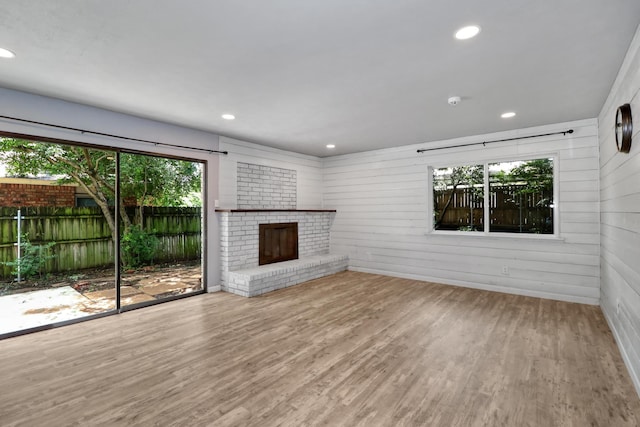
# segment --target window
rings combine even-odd
[[[484,165],[470,165],[435,169],[433,175],[434,229],[439,230],[484,231]]]
[[[540,158],[527,160],[508,161],[480,164],[434,168],[432,173],[433,203],[433,230],[453,230],[465,232],[536,234],[554,234],[554,158]]]
[[[76,194],[75,202],[76,200],[75,207],[94,207],[98,206],[98,205],[92,197],[88,196],[77,196]]]

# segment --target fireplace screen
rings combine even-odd
[[[276,223],[274,224],[259,224],[259,265],[267,264],[291,260],[298,259],[298,223]]]

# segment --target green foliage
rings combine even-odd
[[[434,179],[434,190],[439,191],[444,191],[450,189],[455,190],[458,186],[463,185],[475,186],[483,183],[484,179],[484,165],[470,165],[468,166],[460,166],[449,168],[442,168],[437,171],[441,171],[439,179]]]
[[[121,240],[121,246],[124,264],[126,267],[135,268],[144,265],[149,265],[153,263],[153,260],[159,246],[159,241],[154,235],[146,232],[137,225],[133,225],[125,232]]]
[[[201,177],[200,164],[194,162],[134,154],[121,154],[121,195],[125,198],[135,198],[138,206],[161,206],[174,207],[185,206],[184,197],[190,193],[201,191]]]
[[[12,138],[0,138],[0,161],[6,165],[8,174],[19,177],[35,177],[45,175],[57,177],[60,183],[67,183],[74,182],[81,185],[85,185],[94,190],[103,190],[104,195],[113,198],[114,190],[115,171],[114,152],[97,150],[76,146],[37,142]]]
[[[535,159],[524,163],[511,170],[510,174],[514,181],[523,183],[522,193],[552,193],[553,189],[553,163],[551,159]]]
[[[182,202],[185,207],[202,207],[202,205],[203,201],[200,192],[192,192],[182,197]]]
[[[43,275],[43,270],[47,262],[56,256],[51,253],[51,249],[55,244],[55,242],[51,242],[41,245],[34,245],[28,238],[28,234],[24,234],[21,239],[21,257],[13,261],[5,262],[1,263],[12,268],[11,273],[17,278],[19,274],[21,278],[27,280],[37,276],[41,278]]]
[[[511,185],[518,189],[515,193],[516,197],[512,202],[519,206],[521,197],[527,194],[542,194],[543,198],[537,204],[542,207],[549,207],[553,199],[553,159],[536,159],[523,162],[508,172],[502,171],[493,172],[490,180],[507,185]]]
[[[508,172],[502,170],[492,173],[491,179],[505,184],[520,184],[526,187],[527,192],[532,193],[553,188],[553,163],[552,159],[537,159],[523,162],[513,168]]]

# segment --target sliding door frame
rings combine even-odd
[[[114,249],[115,277],[115,308],[101,313],[93,314],[74,319],[51,323],[11,332],[0,334],[0,340],[13,337],[56,328],[118,314],[138,309],[207,293],[207,275],[208,243],[207,234],[208,230],[207,207],[208,161],[186,157],[151,152],[140,150],[134,150],[104,145],[93,144],[64,139],[39,136],[34,135],[0,131],[0,137],[23,139],[34,142],[40,142],[76,146],[111,152],[115,154],[116,169],[115,196],[116,200],[114,211],[117,238]],[[137,303],[122,307],[120,299],[121,295],[121,277],[122,269],[120,265],[120,240],[121,225],[119,208],[120,188],[120,157],[121,153],[144,155],[198,163],[202,164],[201,189],[202,204],[201,217],[201,289],[185,294],[172,296],[156,300]]]

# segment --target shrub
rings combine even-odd
[[[135,268],[144,265],[148,265],[152,264],[159,245],[159,240],[152,234],[146,232],[137,225],[133,225],[125,232],[121,241],[121,247],[123,259],[123,263],[126,267]]]
[[[28,234],[24,234],[21,239],[21,256],[13,261],[5,262],[1,263],[12,268],[11,274],[17,277],[19,273],[21,278],[27,280],[36,276],[43,277],[43,270],[47,262],[56,257],[51,252],[51,248],[55,245],[55,241],[40,245],[36,245],[32,244],[28,237]]]

